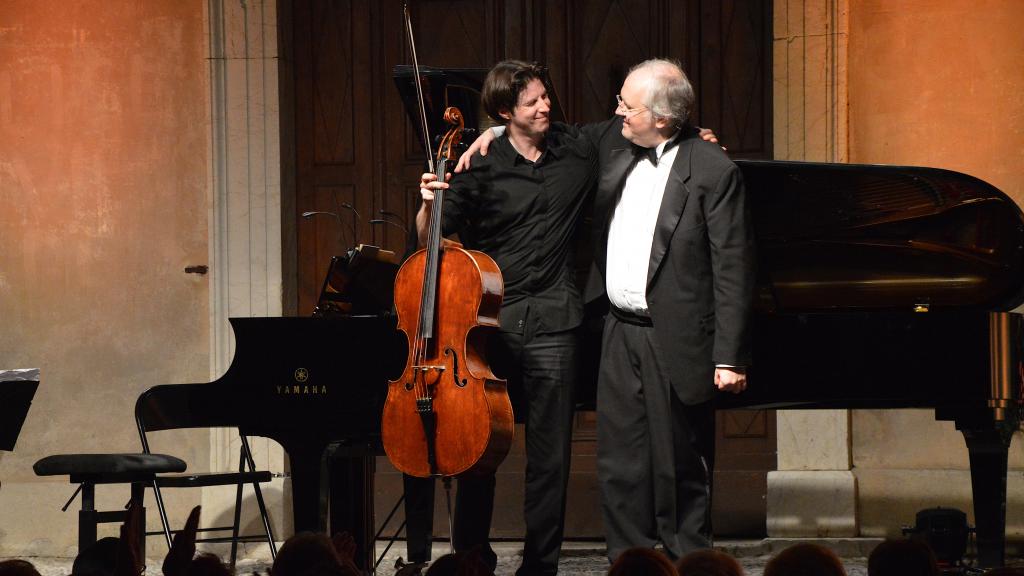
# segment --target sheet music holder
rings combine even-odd
[[[24,369],[0,371],[0,450],[13,451],[15,444],[25,420],[32,400],[39,384],[39,368]]]
[[[313,315],[315,317],[322,317],[342,315],[390,315],[393,307],[394,282],[399,266],[399,260],[394,252],[382,249],[376,246],[361,244],[343,256],[333,256],[328,268]]]

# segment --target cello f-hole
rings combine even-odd
[[[456,384],[460,387],[466,387],[468,380],[459,376],[458,355],[451,347],[445,347],[445,356],[451,356],[453,367],[453,377]]]

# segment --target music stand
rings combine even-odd
[[[392,312],[394,297],[394,280],[400,265],[395,253],[375,246],[361,244],[345,255],[332,257],[313,315],[317,317],[360,315],[388,315]]]
[[[39,383],[39,368],[29,369],[7,370],[0,371],[0,450],[13,451],[16,442],[27,415],[28,410]]]

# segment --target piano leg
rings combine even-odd
[[[367,446],[343,446],[333,445],[327,449],[330,474],[329,495],[330,528],[332,532],[349,531],[356,543],[355,563],[359,568],[367,572],[372,572],[375,559],[374,488],[375,452]]]
[[[375,462],[375,453],[372,448],[364,446],[345,446],[314,441],[303,438],[278,438],[289,457],[292,492],[294,532],[311,531],[332,534],[344,531],[351,533],[357,545],[355,563],[362,569],[371,571],[374,559],[374,537],[373,478]]]
[[[289,472],[291,477],[294,532],[298,533],[303,531],[326,532],[327,528],[325,510],[326,497],[322,492],[322,465],[326,443],[296,441],[282,444],[287,452],[289,459]]]
[[[1005,539],[1007,455],[1014,428],[1003,422],[996,422],[994,426],[971,428],[961,427],[969,451],[976,532],[978,566],[983,568],[1000,567],[1004,565]]]

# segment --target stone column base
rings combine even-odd
[[[854,537],[859,534],[857,511],[857,480],[851,471],[828,471],[773,471],[768,473],[767,486],[767,533],[770,538],[839,538]]]

